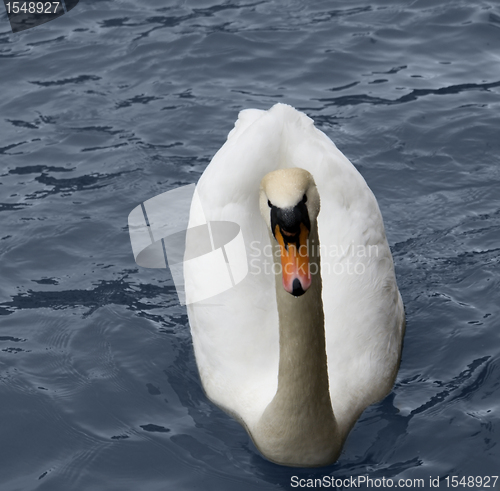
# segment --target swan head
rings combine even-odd
[[[308,239],[313,226],[315,226],[320,207],[320,198],[313,177],[308,171],[298,168],[289,168],[274,171],[265,175],[261,182],[260,191],[260,211],[272,235],[280,247],[282,283],[285,290],[296,297],[305,293],[312,283],[309,262]]]

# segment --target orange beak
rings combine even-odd
[[[311,275],[310,271],[307,241],[310,232],[301,222],[300,226],[299,243],[299,249],[295,243],[289,243],[286,247],[283,234],[288,235],[276,224],[275,231],[275,237],[280,247],[282,272],[282,280],[284,289],[295,296],[301,296],[311,285]]]

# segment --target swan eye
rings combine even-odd
[[[270,209],[272,206],[271,202],[270,201],[269,199],[267,203],[269,207]]]
[[[307,196],[305,193],[303,196],[302,202],[305,204],[307,201]]]

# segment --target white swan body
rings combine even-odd
[[[241,227],[249,262],[249,274],[241,283],[215,297],[187,306],[196,359],[204,389],[211,400],[243,423],[259,449],[269,460],[286,465],[309,466],[325,465],[335,461],[352,426],[366,407],[382,398],[390,391],[398,369],[404,332],[404,309],[396,282],[393,263],[376,199],[359,173],[328,137],[315,128],[311,119],[289,106],[278,104],[267,111],[253,109],[242,111],[224,146],[218,151],[200,179],[197,188],[207,221],[234,221]],[[313,196],[316,188],[321,203],[318,217],[310,197],[307,206],[311,215],[310,240],[320,244],[318,257],[310,259],[320,265],[321,274],[301,297],[295,297],[285,290],[271,268],[280,262],[271,253],[279,250],[266,215],[266,202],[273,193],[276,207],[294,206],[305,192]],[[275,169],[305,169],[314,178],[305,184],[294,184],[294,175],[283,173],[283,179],[293,180],[280,186],[280,172],[272,184],[260,181]],[[196,289],[196,272],[185,270],[186,285]],[[194,206],[189,222],[200,223]]]

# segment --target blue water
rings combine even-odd
[[[354,476],[400,479],[440,478],[443,489],[446,476],[500,475],[500,336],[499,313],[500,191],[500,4],[494,0],[260,1],[82,0],[72,12],[42,26],[12,35],[5,13],[0,19],[0,278],[0,490],[142,490],[291,490],[291,477]],[[185,307],[179,305],[169,271],[137,268],[128,238],[127,215],[138,203],[170,189],[197,181],[244,107],[268,108],[276,102],[286,102],[307,113],[360,170],[377,197],[382,211],[407,314],[407,330],[400,373],[391,395],[366,410],[354,428],[336,465],[320,469],[292,469],[271,464],[260,456],[242,428],[205,398],[196,370]]]

